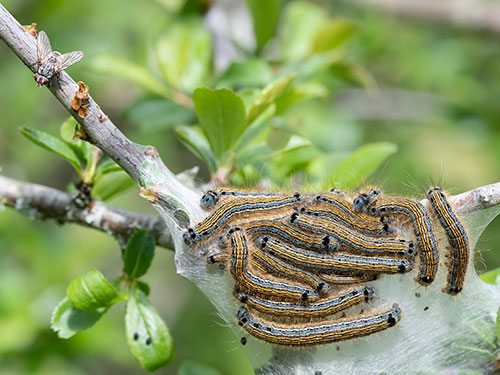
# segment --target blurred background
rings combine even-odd
[[[451,2],[421,2],[422,9],[406,0],[393,1],[392,8],[383,0],[330,1],[240,0],[149,0],[145,1],[119,0],[72,2],[60,0],[5,0],[1,3],[25,26],[36,21],[38,30],[46,30],[55,51],[84,50],[85,59],[68,70],[74,79],[84,81],[103,110],[128,137],[138,143],[155,145],[169,168],[177,173],[199,165],[198,183],[207,182],[218,168],[230,165],[238,166],[227,178],[231,184],[248,185],[264,179],[274,186],[320,186],[322,181],[335,181],[335,169],[366,144],[386,150],[380,165],[369,178],[342,183],[353,190],[367,183],[379,185],[386,193],[422,198],[430,185],[441,185],[452,194],[500,181],[500,48],[500,10],[495,1],[462,1],[460,10]],[[64,341],[49,329],[50,314],[73,278],[95,267],[111,278],[121,275],[122,265],[119,244],[111,237],[79,226],[33,221],[8,208],[0,211],[0,374],[26,373],[33,374],[145,374],[128,350],[123,327],[123,304],[116,305],[92,328]],[[252,374],[252,369],[235,338],[205,297],[192,284],[175,273],[172,251],[157,247],[155,260],[145,279],[151,286],[151,299],[172,331],[176,352],[175,362],[157,373],[188,375],[197,367],[201,374]],[[5,45],[0,43],[0,166],[2,175],[65,190],[78,176],[66,161],[30,143],[17,129],[28,126],[56,135],[68,114],[45,88],[35,90],[32,75]],[[197,122],[191,98],[196,87],[230,88],[238,92],[246,105],[269,83],[280,77],[294,77],[287,90],[260,119],[259,134],[238,154],[218,158],[213,166],[197,157],[199,145],[189,143],[189,132]],[[475,262],[479,273],[500,267],[500,219],[496,218],[479,241]],[[107,203],[142,213],[155,213],[133,188],[110,198]],[[468,18],[468,9],[483,10],[483,17]]]

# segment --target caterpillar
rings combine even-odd
[[[403,273],[411,270],[411,263],[407,260],[403,260],[391,258],[371,257],[342,254],[323,254],[297,248],[285,244],[267,236],[257,238],[258,245],[264,250],[283,259],[300,267],[324,273],[332,272],[359,273],[373,272],[384,273]]]
[[[290,217],[290,222],[308,230],[319,231],[334,237],[343,245],[360,252],[371,254],[395,254],[400,255],[413,256],[415,251],[413,242],[400,239],[395,239],[389,238],[385,239],[377,238],[370,238],[357,233],[342,225],[318,218],[295,213]]]
[[[354,288],[342,293],[325,299],[321,301],[307,304],[298,304],[280,301],[273,301],[246,294],[241,292],[237,294],[237,298],[249,308],[268,314],[280,316],[284,316],[307,318],[325,316],[339,312],[364,301],[367,302],[373,298],[374,290],[366,286]]]
[[[233,188],[229,187],[223,187],[212,190],[207,191],[202,197],[200,201],[200,206],[204,209],[209,209],[214,206],[218,203],[221,197],[228,196],[239,196],[243,197],[262,196],[272,196],[270,197],[283,196],[285,193],[278,192],[253,191]]]
[[[274,220],[261,219],[242,224],[242,225],[248,233],[263,233],[277,236],[288,243],[299,247],[312,248],[323,250],[335,251],[338,247],[337,241],[330,236],[319,236],[310,234],[300,231],[289,225],[280,221]]]
[[[281,345],[298,346],[324,344],[346,340],[371,334],[386,329],[395,325],[400,319],[401,315],[401,311],[398,305],[394,304],[391,309],[371,315],[362,316],[354,318],[303,324],[284,324],[272,323],[260,318],[255,317],[250,311],[243,307],[238,310],[237,315],[238,323],[251,335],[265,341],[275,344]]]
[[[289,194],[276,197],[257,197],[243,198],[227,202],[223,204],[204,220],[193,228],[189,228],[183,235],[184,242],[189,245],[198,241],[208,236],[235,215],[259,211],[275,209],[293,205],[301,201],[302,197],[298,194]]]
[[[428,191],[427,196],[432,206],[434,211],[447,235],[451,248],[448,279],[447,284],[443,290],[445,292],[452,295],[456,295],[462,291],[470,255],[468,237],[464,227],[453,211],[442,189],[438,187],[434,187]]]

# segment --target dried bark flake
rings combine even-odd
[[[89,90],[88,86],[83,83],[82,81],[78,81],[79,88],[71,101],[70,105],[73,110],[77,111],[80,118],[84,118],[89,111],[88,107],[89,103]]]

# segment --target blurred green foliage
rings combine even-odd
[[[239,0],[225,8],[215,1],[153,0],[138,3],[130,0],[67,2],[60,0],[7,0],[2,3],[23,24],[34,22],[49,35],[54,49],[65,52],[81,48],[87,57],[67,71],[76,79],[84,81],[107,115],[136,143],[155,145],[171,170],[177,173],[198,164],[202,167],[197,183],[215,177],[245,187],[260,182],[269,187],[317,189],[332,187],[355,189],[365,183],[375,183],[389,193],[422,197],[429,184],[441,185],[456,193],[500,180],[500,110],[497,102],[500,74],[498,36],[412,19],[400,19],[375,11],[329,1]],[[62,341],[49,329],[50,315],[72,280],[95,266],[112,279],[120,278],[123,266],[119,246],[112,238],[78,226],[31,221],[6,208],[0,215],[0,373],[144,373],[127,349],[123,310],[113,305],[93,328]],[[134,211],[153,213],[147,203],[138,198],[134,188],[119,196],[124,187],[132,186],[128,177],[119,174],[106,156],[99,160],[85,142],[73,139],[70,122],[62,124],[68,115],[45,89],[35,90],[31,74],[4,45],[0,43],[0,99],[2,114],[0,125],[0,164],[6,176],[65,189],[82,178],[94,184],[93,196]],[[176,359],[158,373],[199,374],[249,374],[253,372],[238,343],[203,295],[185,280],[176,275],[171,252],[157,249],[154,262],[142,281],[136,280],[132,303],[148,296],[166,322],[175,340]],[[491,250],[500,242],[498,218],[487,230],[477,248]],[[484,251],[476,261],[479,271],[500,267],[498,251]],[[20,126],[27,137],[41,143],[70,162],[31,144],[17,131]],[[124,265],[129,275],[137,269],[130,253]],[[499,272],[492,271],[486,278],[492,283]],[[143,358],[147,362],[156,354],[147,352]],[[144,249],[144,256],[153,258],[149,250]]]

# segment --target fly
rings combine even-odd
[[[74,51],[63,54],[57,51],[52,51],[49,39],[47,35],[44,31],[39,31],[37,38],[37,71],[33,77],[37,83],[37,87],[47,84],[50,79],[56,74],[81,60],[84,55],[82,51]]]

